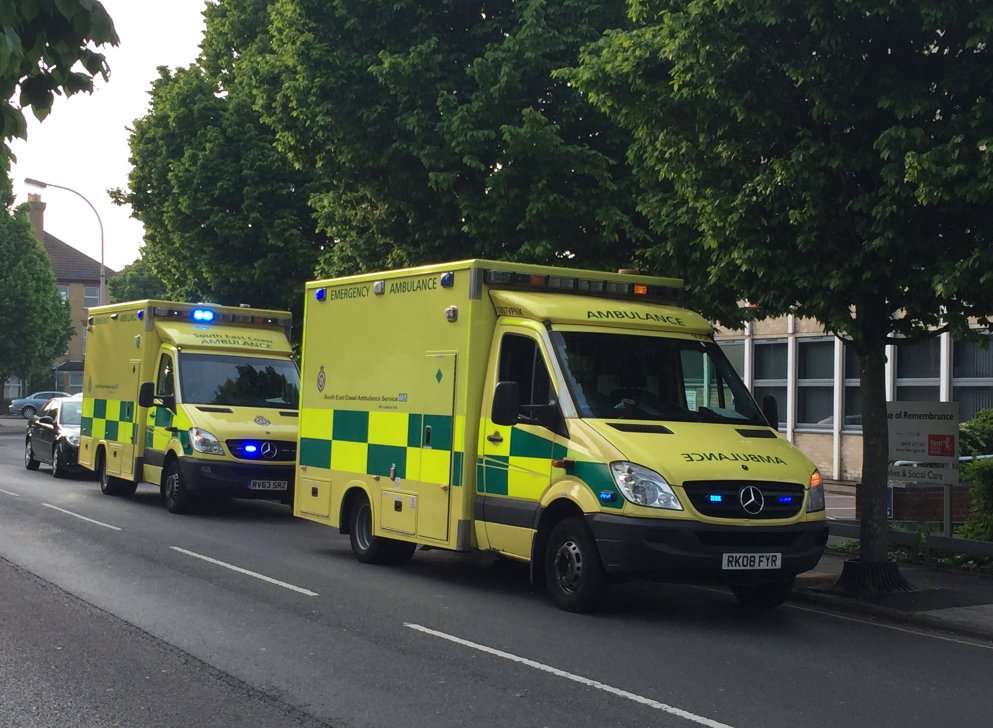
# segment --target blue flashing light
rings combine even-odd
[[[787,495],[785,496],[779,496],[778,501],[779,503],[788,504],[793,502],[793,496]]]
[[[710,494],[708,497],[709,501],[713,503],[721,503],[723,500],[723,496],[720,494]]]
[[[253,444],[248,444],[244,446],[244,452],[251,454],[257,453],[258,449],[257,445]]]
[[[144,316],[144,311],[140,309],[137,313],[137,316],[138,320],[143,320]]]
[[[454,286],[455,278],[455,273],[450,271],[442,274],[440,279],[440,283],[443,288],[450,288]]]
[[[198,309],[193,309],[192,316],[193,320],[202,323],[210,323],[214,321],[216,313],[208,309]]]
[[[326,300],[327,294],[327,290],[324,288],[320,288],[315,291],[315,298],[318,302],[322,302]]]
[[[606,490],[599,493],[599,500],[604,503],[610,503],[616,501],[616,492]]]

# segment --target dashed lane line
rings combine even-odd
[[[88,522],[115,531],[123,531],[120,527],[103,522],[48,503],[42,503],[42,506],[65,514],[83,521]]]
[[[403,623],[407,628],[532,668],[592,688],[623,698],[709,728],[731,728],[729,725],[613,686],[501,650],[467,640],[414,623]]]
[[[217,559],[176,546],[169,546],[170,549],[177,552],[230,570],[240,574],[250,576],[257,579],[307,596],[313,597],[320,596],[317,592],[282,581]]]

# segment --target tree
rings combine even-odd
[[[72,329],[69,305],[61,300],[48,256],[33,236],[25,209],[13,214],[5,208],[0,208],[0,259],[5,263],[0,268],[0,319],[3,323],[3,335],[0,339],[0,386],[12,376],[26,379],[40,369],[49,366],[53,360],[66,352]]]
[[[312,276],[320,245],[308,204],[308,174],[297,171],[274,146],[272,132],[262,126],[240,86],[222,87],[197,64],[171,72],[163,68],[152,87],[150,112],[135,122],[130,140],[132,169],[128,192],[115,192],[116,200],[128,203],[145,228],[144,267],[162,281],[169,294],[188,300],[207,300],[225,304],[248,304],[301,310],[302,284]]]
[[[144,257],[140,257],[125,267],[108,281],[108,286],[112,302],[120,302],[146,299],[163,298],[168,295],[166,286],[152,271],[148,262]]]
[[[267,43],[246,45],[234,68],[249,80],[264,121],[276,131],[278,142],[299,168],[314,168],[316,191],[311,200],[320,226],[334,241],[321,258],[321,272],[336,273],[481,255],[512,259],[606,267],[627,263],[644,234],[643,221],[634,209],[633,180],[623,158],[630,138],[551,71],[576,62],[580,48],[624,19],[624,0],[591,3],[585,0],[478,0],[438,3],[398,0],[385,9],[377,3],[284,0],[268,8]],[[236,5],[246,14],[259,13],[259,1],[220,2],[229,11],[227,25],[237,36]]]
[[[116,45],[119,40],[112,21],[101,3],[94,0],[24,0],[0,3],[0,180],[0,203],[10,205],[8,170],[12,156],[6,142],[13,138],[26,138],[27,128],[22,109],[31,108],[37,118],[42,121],[50,112],[56,94],[70,95],[93,91],[93,78],[100,74],[106,81],[109,71],[105,57],[93,49],[107,44]],[[19,90],[17,105],[12,102]]]
[[[845,587],[887,588],[901,581],[894,565],[888,565],[885,507],[887,432],[884,380],[885,346],[894,336],[916,337],[947,329],[968,336],[970,316],[988,325],[993,306],[993,100],[993,4],[954,0],[893,3],[883,0],[819,3],[784,0],[720,3],[709,0],[630,0],[630,26],[607,34],[585,52],[578,68],[561,75],[634,136],[628,155],[644,187],[639,204],[658,234],[659,244],[646,252],[646,260],[666,260],[689,278],[693,292],[710,312],[733,324],[742,320],[734,301],[746,297],[764,316],[789,312],[816,318],[855,347],[861,367],[863,443],[861,558],[846,565]]]

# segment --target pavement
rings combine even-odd
[[[359,565],[337,531],[290,517],[284,505],[244,501],[183,517],[165,512],[153,487],[141,486],[133,499],[103,496],[93,481],[51,478],[47,470],[25,472],[18,439],[0,437],[0,726],[236,725],[424,726],[652,726],[767,727],[988,725],[993,643],[806,599],[816,579],[829,576],[835,562],[828,558],[797,593],[800,598],[771,613],[740,608],[724,588],[634,582],[614,588],[603,612],[593,616],[562,613],[528,585],[527,568],[486,555],[421,551],[403,568]]]

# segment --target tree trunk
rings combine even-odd
[[[862,476],[857,495],[861,502],[860,549],[859,558],[846,562],[837,586],[849,592],[860,593],[911,589],[910,585],[903,579],[895,562],[890,562],[888,556],[888,522],[886,508],[889,459],[885,372],[886,360],[885,348],[889,328],[884,309],[862,308],[858,311],[863,350],[859,353],[862,405],[863,452]]]

